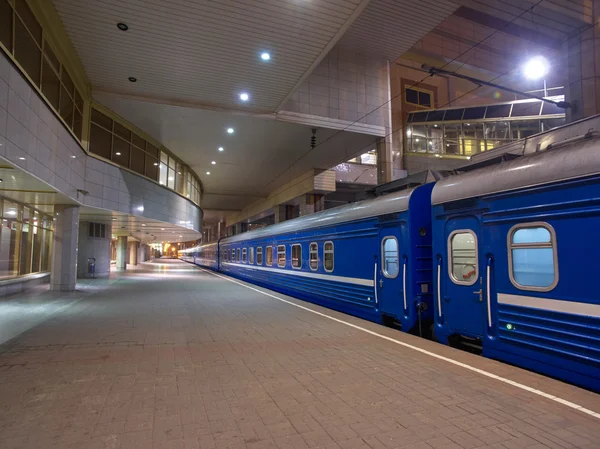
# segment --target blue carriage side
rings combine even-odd
[[[484,355],[540,372],[600,392],[600,296],[594,282],[597,269],[594,262],[600,250],[600,173],[599,138],[591,138],[491,167],[456,176],[439,182],[432,194],[435,301],[435,336],[443,343],[465,342],[480,344]]]
[[[427,331],[433,317],[431,253],[431,217],[430,198],[433,185],[429,184],[417,188],[321,212],[225,239],[220,240],[221,261],[220,270],[225,273],[285,294],[375,322],[396,323],[406,332]]]
[[[217,242],[215,242],[181,250],[179,254],[180,259],[202,267],[218,271],[219,267],[219,247]]]

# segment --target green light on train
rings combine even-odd
[[[514,330],[514,326],[511,324],[507,324],[506,327],[506,329],[510,331],[510,330]]]

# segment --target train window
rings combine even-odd
[[[514,286],[522,290],[545,291],[552,290],[558,282],[558,267],[556,249],[556,236],[553,228],[548,223],[531,223],[524,225],[516,225],[509,232],[508,242],[509,254],[509,276]]]
[[[393,278],[397,277],[399,270],[399,265],[398,242],[395,237],[391,236],[392,237],[385,237],[382,242],[382,270],[385,277],[389,278]]]
[[[272,246],[268,246],[267,248],[266,246],[266,265],[268,266],[272,266],[273,264],[273,248]]]
[[[318,244],[313,242],[314,243],[310,243],[309,250],[309,263],[310,269],[315,272],[318,268]]]
[[[239,262],[240,262],[241,258],[241,250],[238,248],[236,251],[236,260],[234,261]]]
[[[279,245],[277,248],[277,263],[279,267],[285,267],[286,263],[286,247],[283,245]]]
[[[477,238],[473,231],[467,230],[458,230],[451,233],[449,237],[449,265],[450,277],[455,284],[472,285],[477,281],[478,273]]]
[[[295,244],[293,245],[292,246],[292,250],[291,254],[292,266],[294,268],[298,268],[298,269],[302,267],[302,246],[299,244]]]
[[[242,251],[242,262],[245,263],[247,262],[247,248],[243,248]]]
[[[226,260],[227,262],[231,262],[231,249],[228,249],[226,255]]]
[[[249,248],[249,262],[250,264],[254,264],[254,248]]]
[[[324,257],[324,261],[323,265],[326,272],[331,272],[334,270],[334,247],[333,242],[325,242],[323,252]]]
[[[256,250],[256,261],[257,265],[262,265],[263,263],[263,248],[261,247],[257,247]]]

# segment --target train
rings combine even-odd
[[[278,292],[417,335],[433,338],[443,344],[474,349],[483,355],[600,392],[600,296],[593,281],[599,270],[594,261],[600,254],[600,133],[600,116],[594,116],[485,153],[462,170],[440,180],[276,224],[181,251],[180,259]]]

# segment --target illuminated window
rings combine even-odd
[[[398,242],[395,237],[385,237],[382,242],[382,270],[385,277],[390,278],[394,278],[398,276],[399,270],[399,263]]]
[[[254,248],[249,248],[249,262],[250,264],[254,264]]]
[[[273,248],[272,246],[268,246],[267,248],[266,246],[266,265],[268,266],[272,266],[273,264]]]
[[[309,263],[310,269],[315,272],[318,268],[318,244],[314,242],[310,244],[309,249]]]
[[[450,250],[449,265],[450,273],[452,281],[456,284],[473,285],[476,281],[478,277],[478,266],[477,243],[477,238],[473,231],[467,230],[458,230],[449,235],[449,244]]]
[[[257,249],[256,247],[256,261],[257,265],[262,265],[263,263],[263,249],[262,247],[258,247]]]
[[[279,245],[277,248],[277,262],[279,267],[285,267],[286,263],[286,247],[283,245]]]
[[[244,248],[242,250],[242,262],[245,263],[247,262],[247,250],[248,249]]]
[[[334,271],[334,246],[333,242],[325,242],[323,252],[324,260],[323,264],[325,271],[330,272]]]
[[[293,246],[292,244],[291,259],[292,267],[295,268],[301,268],[302,264],[302,246],[299,244],[294,244]]]

